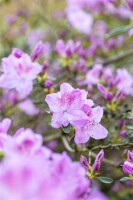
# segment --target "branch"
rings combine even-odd
[[[94,64],[100,64],[104,66],[118,61],[122,59],[126,59],[125,58],[133,55],[133,50],[130,50],[129,52],[118,54],[120,55],[114,56],[111,58],[107,59],[103,61],[100,61],[95,63],[95,62],[91,65],[88,67],[93,67]]]

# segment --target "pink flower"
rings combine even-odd
[[[87,92],[83,90],[78,89],[74,89],[70,84],[66,83],[62,83],[60,87],[60,91],[59,92],[47,95],[45,100],[47,103],[50,109],[53,114],[52,117],[52,121],[51,123],[52,127],[57,128],[61,127],[62,125],[64,126],[68,126],[69,123],[73,125],[74,124],[75,124],[79,127],[80,126],[84,126],[87,122],[87,117],[85,113],[81,110],[82,107],[85,102],[91,106],[93,105],[93,101],[91,100],[87,100]]]
[[[67,10],[67,17],[68,21],[71,25],[74,28],[78,31],[85,34],[89,34],[91,31],[91,30],[93,23],[93,16],[91,14],[87,13],[81,9],[77,7],[69,7]]]
[[[92,90],[93,85],[97,85],[99,83],[101,75],[103,69],[102,65],[98,64],[94,65],[94,66],[91,70],[90,69],[86,75],[85,80],[79,82],[79,85],[88,85],[88,90]]]
[[[0,77],[0,87],[2,88],[11,89],[15,89],[22,98],[23,98],[29,95],[33,88],[33,81],[41,71],[41,66],[37,63],[33,63],[28,55],[22,52],[21,50],[17,49],[13,49],[11,54],[6,58],[3,58],[2,61],[2,67],[3,73]]]
[[[78,127],[75,123],[73,124],[75,127],[76,132],[75,137],[75,142],[78,144],[82,143],[86,143],[90,138],[91,137],[97,140],[106,138],[108,134],[108,133],[107,129],[103,127],[100,123],[101,119],[103,115],[103,109],[100,107],[90,108],[87,104],[85,110],[83,106],[83,110],[87,113],[88,119],[88,121],[86,125]]]
[[[3,122],[0,122],[0,135],[3,134],[7,134],[8,131],[11,125],[11,119],[7,118],[6,118],[1,121]]]
[[[19,109],[20,109],[26,113],[27,115],[32,116],[37,115],[39,112],[39,108],[38,110],[30,99],[27,99],[23,101],[18,104]]]

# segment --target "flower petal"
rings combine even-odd
[[[101,124],[98,124],[93,127],[88,129],[88,134],[93,138],[97,140],[106,138],[108,134],[108,133],[107,129],[102,126]]]
[[[96,122],[99,123],[100,122],[103,115],[103,108],[102,108],[99,106],[96,107],[92,109],[92,114]]]

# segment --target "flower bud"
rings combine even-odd
[[[16,48],[14,48],[13,47],[12,52],[11,54],[15,56],[15,57],[19,59],[19,57],[20,59],[23,53],[20,49]]]
[[[108,102],[112,101],[113,97],[113,94],[112,93],[107,91],[105,87],[101,84],[97,84],[99,85],[97,86],[98,90],[103,97],[108,101],[110,101]]]
[[[122,130],[120,133],[121,138],[122,137],[125,137],[127,135],[127,131],[126,130]]]
[[[87,169],[89,168],[89,164],[87,160],[84,156],[81,155],[80,157],[80,161],[83,166]]]
[[[127,155],[128,159],[129,162],[133,163],[133,151],[128,151]]]
[[[42,57],[44,47],[44,43],[43,45],[42,41],[39,41],[36,45],[32,51],[31,56],[32,61],[34,61],[40,57],[41,55]]]
[[[122,166],[124,173],[125,173],[129,175],[133,175],[133,163],[131,163],[127,161],[122,165],[124,166]]]
[[[127,2],[129,7],[133,12],[133,0],[127,0]]]
[[[46,80],[44,84],[45,88],[49,89],[50,88],[52,87],[53,83],[51,80]]]
[[[98,172],[100,169],[101,164],[103,159],[104,159],[104,152],[105,151],[101,150],[96,157],[95,161],[92,167],[92,170],[94,174]]]

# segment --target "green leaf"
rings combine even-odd
[[[108,177],[97,177],[102,183],[110,184],[114,181],[110,178]]]
[[[128,130],[133,130],[133,125],[126,125],[126,128],[130,129]]]
[[[132,180],[128,177],[124,177],[119,180],[120,182],[124,182],[130,180]]]
[[[108,38],[122,34],[126,33],[127,31],[133,27],[133,25],[125,25],[127,26],[122,26],[114,29],[108,34],[107,34],[106,38]]]
[[[71,129],[71,125],[69,123],[69,125],[65,127],[63,125],[62,128],[65,133],[70,133]]]

